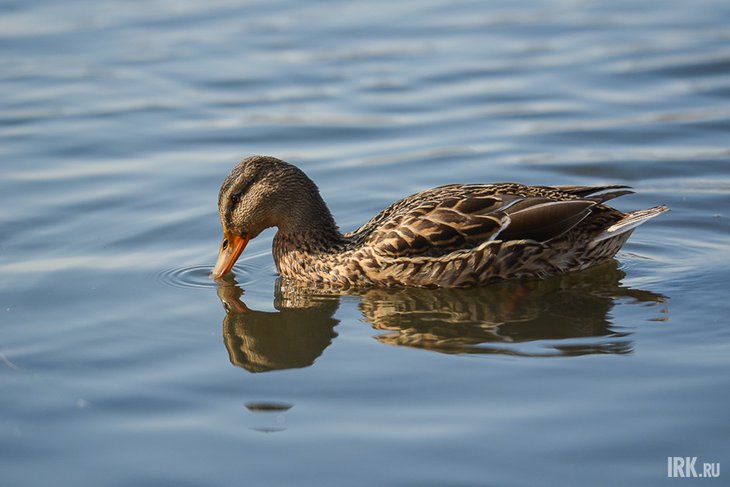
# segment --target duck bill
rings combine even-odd
[[[249,240],[247,235],[242,236],[233,234],[228,232],[224,232],[224,238],[221,246],[216,264],[212,272],[212,277],[218,279],[229,272],[244,249]]]

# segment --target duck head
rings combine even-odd
[[[331,214],[324,203],[314,182],[295,166],[275,158],[266,156],[252,156],[241,161],[224,180],[219,193],[218,209],[223,231],[223,237],[216,264],[211,276],[218,279],[230,271],[249,241],[257,236],[266,228],[275,227],[286,233],[301,233],[322,221],[322,217],[331,220]]]

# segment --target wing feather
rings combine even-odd
[[[409,207],[400,202],[385,210],[384,214],[390,212],[387,223],[374,226],[367,239],[367,243],[377,249],[379,253],[390,256],[439,256],[461,249],[473,248],[485,241],[491,240],[509,224],[509,217],[503,211],[523,198],[522,196],[506,195],[497,196],[477,191],[473,194],[450,195],[446,197],[414,200],[415,205]]]
[[[572,186],[564,185],[562,186],[554,186],[554,188],[588,200],[594,201],[598,203],[603,203],[609,200],[625,195],[634,193],[634,191],[631,187],[624,185],[585,186]]]
[[[555,201],[543,201],[543,198],[534,198],[534,205],[524,206],[531,201],[525,201],[516,211],[508,210],[511,223],[500,234],[498,238],[502,240],[520,240],[524,239],[544,242],[564,234],[586,218],[597,203],[593,201],[581,200]]]
[[[562,236],[587,218],[598,205],[607,198],[627,193],[629,189],[623,186],[582,187],[531,187],[508,183],[492,185],[454,185],[444,186],[413,195],[393,204],[356,231],[348,234],[348,238],[357,239],[381,255],[388,257],[437,257],[467,249],[474,249],[491,240],[527,240],[543,242]]]

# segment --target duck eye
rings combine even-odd
[[[222,245],[222,250],[226,250],[228,247],[229,243],[228,239],[224,239]]]

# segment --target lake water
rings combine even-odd
[[[408,485],[659,485],[667,483],[667,456],[685,456],[730,467],[730,301],[730,4],[726,1],[406,1],[337,2],[156,0],[151,2],[7,0],[0,5],[0,479],[2,486],[295,485],[339,486]],[[615,202],[622,211],[666,203],[673,211],[640,227],[613,264],[548,281],[510,283],[471,290],[373,290],[340,297],[315,296],[278,284],[270,252],[272,230],[250,243],[231,280],[217,288],[208,278],[221,238],[216,206],[219,185],[238,159],[249,154],[269,154],[297,164],[317,182],[343,230],[352,230],[400,196],[445,183],[515,181],[533,184],[629,184],[638,192]],[[717,480],[697,479],[696,485],[719,485],[726,473]]]

